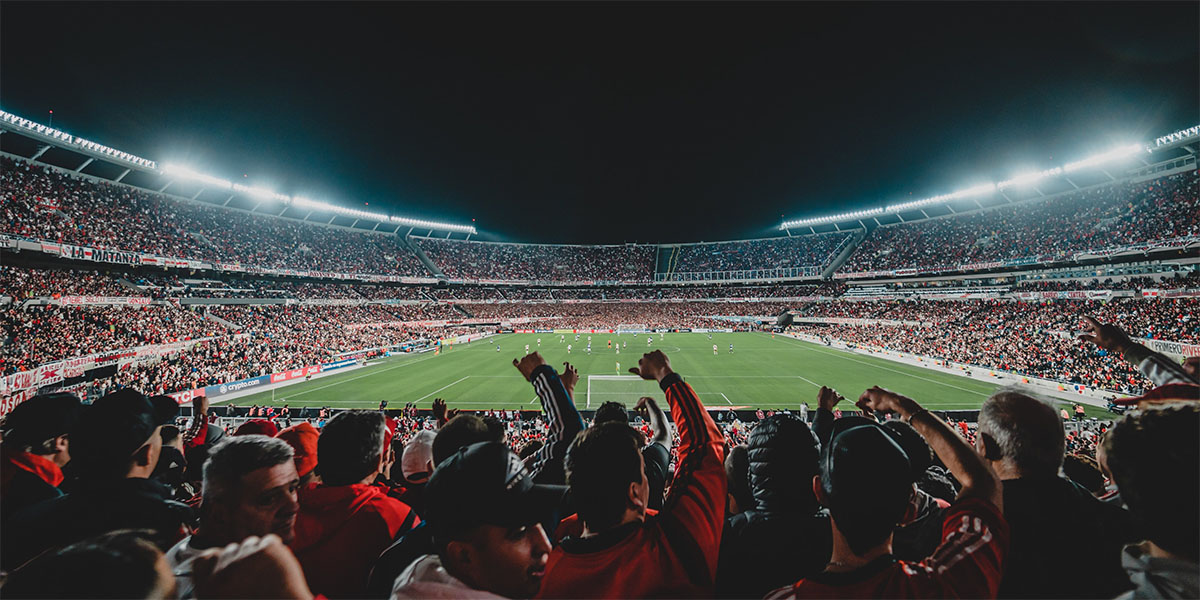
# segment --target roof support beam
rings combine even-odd
[[[235,196],[234,195],[230,195],[222,205],[223,206],[228,206],[229,204]]]
[[[131,174],[131,169],[127,168],[113,181],[118,183],[122,181],[130,172]]]
[[[200,188],[191,198],[191,200],[195,201],[204,192],[204,188]]]
[[[159,193],[163,193],[173,182],[174,184],[174,180],[170,180],[163,186],[158,191]]]
[[[81,164],[81,165],[74,170],[77,173],[82,171],[86,167],[92,163],[95,159],[90,157]]]
[[[29,160],[34,161],[39,158],[48,151],[52,147],[49,145],[42,145],[39,149]]]

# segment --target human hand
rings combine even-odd
[[[579,375],[577,369],[568,362],[563,362],[564,370],[560,377],[564,386],[568,392],[573,394],[573,391],[579,379]]]
[[[673,372],[670,366],[669,360],[664,352],[660,350],[656,350],[652,352],[644,354],[638,363],[638,367],[629,369],[629,372],[644,379],[660,381],[665,377]]]
[[[844,397],[834,389],[822,386],[818,392],[818,408],[832,412],[834,408]]]
[[[877,386],[872,387],[863,392],[856,404],[859,410],[875,412],[890,412],[898,414],[902,417],[907,417],[920,409],[919,405],[911,399]]]
[[[252,535],[240,543],[229,544],[222,549],[211,549],[198,556],[193,563],[193,577],[197,598],[283,598],[309,600],[314,598],[298,560],[276,535],[269,534],[261,538]]]
[[[200,396],[193,399],[193,408],[195,414],[206,414],[209,407],[209,399],[205,396]]]
[[[651,409],[652,406],[657,406],[657,405],[654,399],[649,397],[640,397],[638,400],[634,408],[635,411],[643,413],[648,413]]]
[[[447,406],[444,400],[440,398],[434,398],[432,405],[432,414],[438,422],[443,422],[446,418],[447,410]]]
[[[526,355],[520,359],[513,359],[513,366],[517,368],[528,382],[531,379],[532,373],[537,367],[547,364],[537,351]]]
[[[1080,335],[1079,339],[1093,343],[1101,348],[1122,354],[1134,344],[1127,334],[1117,326],[1110,324],[1101,324],[1095,318],[1085,315],[1082,319],[1085,333]]]

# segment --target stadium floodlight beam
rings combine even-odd
[[[1155,148],[1185,140],[1189,138],[1200,136],[1200,125],[1195,126],[1156,138],[1155,143]]]
[[[888,205],[884,208],[880,208],[837,215],[784,222],[778,228],[782,230],[848,220],[880,214],[888,214],[975,196],[988,195],[1010,187],[1031,185],[1047,178],[1101,165],[1149,152],[1149,148],[1141,144],[1132,144],[1115,148],[1107,152],[1061,166],[1038,172],[1025,173],[997,183],[985,183],[961,190],[924,199]],[[1191,135],[1200,135],[1200,126],[1159,138],[1159,145],[1185,139]],[[1171,140],[1163,142],[1167,137]]]
[[[291,196],[260,187],[247,186],[233,183],[227,180],[204,174],[188,167],[167,163],[162,168],[162,175],[189,180],[220,189],[268,200],[275,200],[299,208],[325,212],[361,219],[451,232],[477,234],[475,226],[461,225],[401,217],[344,207],[299,196]]]

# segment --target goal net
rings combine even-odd
[[[635,375],[589,375],[587,380],[586,403],[585,408],[595,409],[605,402],[614,401],[623,403],[628,409],[632,409],[640,397],[647,396],[657,399],[661,398],[662,392],[655,380],[645,380]],[[629,366],[636,366],[635,362]]]
[[[616,329],[618,335],[625,333],[648,333],[650,330],[647,324],[619,324]]]

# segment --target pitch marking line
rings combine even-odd
[[[456,381],[417,399],[415,402],[419,402],[444,390],[457,384],[470,378],[472,376],[466,376]]]
[[[437,355],[405,362],[401,364],[377,371],[367,373],[343,380],[335,382],[308,390],[297,392],[288,396],[290,398],[325,389],[367,377],[370,377],[381,373],[400,368],[428,360],[433,358]]]
[[[732,406],[732,403],[724,393],[720,393],[720,394],[725,400],[728,404]]]
[[[857,363],[876,368],[911,377],[921,380],[955,389],[979,396],[988,397],[988,394],[920,376],[895,369],[852,358],[840,352],[836,353],[808,347],[807,343],[791,338],[783,338],[784,341],[789,341],[806,350],[837,357]]]

